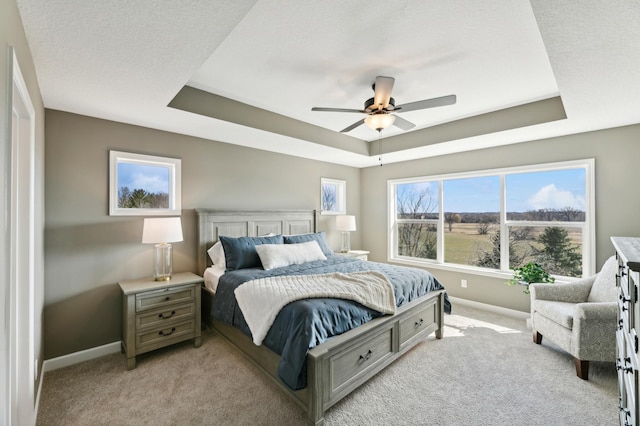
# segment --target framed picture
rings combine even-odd
[[[181,215],[181,160],[178,159],[131,153],[110,150],[109,214],[113,216],[152,215]]]
[[[327,178],[321,178],[321,214],[328,215],[337,215],[346,213],[346,182],[347,181]]]

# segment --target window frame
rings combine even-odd
[[[148,216],[181,215],[182,211],[181,202],[181,159],[112,150],[109,150],[109,216]],[[118,200],[120,184],[118,175],[119,169],[119,165],[132,164],[136,165],[154,167],[168,172],[168,190],[169,204],[167,208],[124,208],[118,206]]]
[[[591,276],[595,271],[595,159],[585,159],[480,170],[407,178],[391,179],[387,180],[387,203],[388,207],[387,224],[389,232],[387,240],[387,261],[415,266],[429,267],[446,270],[501,278],[510,277],[513,272],[509,269],[508,236],[508,228],[515,226],[539,226],[578,227],[582,228],[582,277]],[[501,266],[499,270],[444,262],[444,229],[446,225],[444,215],[444,198],[443,187],[446,180],[492,176],[500,176],[500,226],[501,247],[506,249],[501,249]],[[585,169],[585,222],[557,222],[506,220],[506,175],[580,168]],[[436,260],[412,258],[398,255],[397,236],[397,224],[404,222],[396,218],[397,206],[396,189],[399,184],[429,182],[438,183],[437,255]],[[575,281],[576,277],[557,277],[562,281]]]

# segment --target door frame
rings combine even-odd
[[[35,132],[35,111],[14,50],[10,47],[10,66],[11,78],[9,88],[10,112],[11,116],[8,122],[10,129],[10,170],[7,176],[10,180],[7,211],[9,227],[9,274],[8,297],[4,300],[8,313],[9,345],[6,376],[8,380],[8,425],[35,425],[36,409],[35,385],[38,366],[38,361],[35,349],[36,320],[35,316],[36,278],[35,267],[36,261],[35,204],[36,180],[35,159],[36,155]]]

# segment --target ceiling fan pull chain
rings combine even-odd
[[[382,166],[381,151],[381,129],[377,131],[379,132],[378,144],[379,158],[380,166]]]

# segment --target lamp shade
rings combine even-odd
[[[167,243],[183,241],[183,236],[180,217],[165,217],[161,218],[145,218],[143,228],[142,243]]]
[[[395,120],[395,116],[390,114],[374,114],[366,117],[364,121],[367,126],[372,129],[380,131],[392,125]]]
[[[336,229],[339,231],[356,231],[356,221],[355,216],[351,215],[340,215],[336,217]]]

